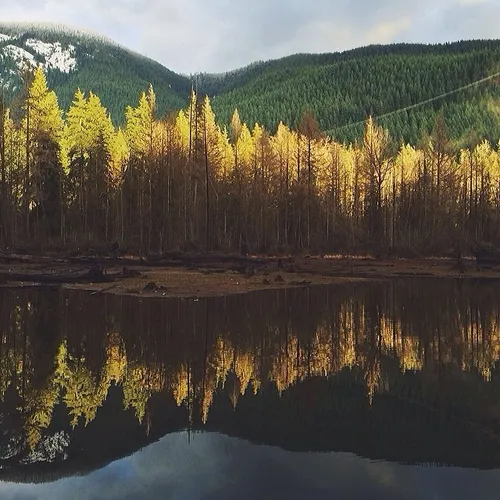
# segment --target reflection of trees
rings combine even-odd
[[[456,410],[462,417],[472,419],[498,406],[489,387],[497,378],[500,355],[500,305],[497,285],[416,282],[411,289],[400,282],[272,292],[196,302],[186,301],[138,301],[129,297],[94,298],[71,292],[42,293],[31,291],[15,294],[3,290],[0,308],[0,394],[4,412],[18,412],[21,417],[27,448],[34,449],[52,422],[54,409],[59,403],[66,407],[71,427],[92,422],[107,398],[111,385],[122,387],[124,409],[131,408],[139,422],[144,422],[152,396],[168,392],[178,406],[185,407],[189,425],[209,420],[212,405],[223,396],[234,409],[241,399],[268,389],[271,382],[280,396],[300,382],[321,378],[350,380],[357,385],[363,385],[370,403],[379,394],[392,394],[413,404]],[[9,408],[4,397],[9,390],[18,395],[16,408]],[[470,390],[479,385],[482,389],[471,395]]]

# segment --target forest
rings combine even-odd
[[[432,130],[436,114],[442,109],[447,119],[447,126],[452,138],[462,146],[474,145],[475,135],[495,143],[500,135],[500,123],[496,105],[499,95],[498,79],[500,48],[498,41],[477,40],[435,45],[409,44],[376,45],[339,53],[313,54],[298,54],[281,59],[256,64],[217,79],[204,74],[196,78],[197,86],[213,98],[213,107],[218,118],[228,124],[236,106],[242,119],[251,127],[257,122],[274,131],[280,121],[297,128],[306,107],[310,108],[317,119],[321,129],[342,142],[351,142],[363,136],[363,123],[368,115],[384,117],[379,123],[387,128],[394,139],[416,145],[424,132]],[[413,106],[426,100],[431,101],[425,106]],[[475,132],[470,138],[471,128]]]
[[[66,114],[62,110],[41,69],[24,74],[24,85],[10,106],[0,104],[0,248],[7,249],[23,248],[34,251],[92,249],[105,250],[118,244],[121,250],[137,253],[161,253],[169,250],[234,251],[268,253],[357,253],[415,255],[444,254],[455,248],[465,252],[476,242],[500,243],[500,155],[497,144],[477,136],[469,148],[459,147],[448,134],[445,111],[438,114],[431,134],[423,134],[416,147],[393,138],[373,117],[366,117],[362,138],[351,143],[335,141],[321,130],[313,111],[305,111],[294,129],[281,121],[273,132],[260,125],[247,126],[234,109],[229,127],[219,124],[208,96],[192,92],[186,108],[160,117],[156,110],[156,97],[152,86],[140,95],[135,106],[127,106],[123,128],[115,126],[97,94],[77,91]]]

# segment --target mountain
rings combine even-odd
[[[42,64],[63,108],[67,109],[77,88],[97,93],[117,124],[123,122],[125,105],[136,103],[140,92],[152,83],[156,93],[159,114],[185,107],[192,83],[199,93],[209,95],[219,121],[228,125],[234,109],[238,108],[241,117],[251,128],[257,121],[273,133],[280,120],[291,126],[297,126],[305,110],[310,109],[318,119],[320,128],[341,141],[351,141],[361,137],[364,119],[370,114],[376,117],[395,139],[417,143],[421,137],[432,130],[437,113],[442,109],[451,136],[465,145],[484,138],[496,143],[500,135],[500,40],[481,40],[432,45],[412,44],[376,45],[338,53],[318,54],[297,54],[277,60],[258,62],[237,70],[217,75],[200,73],[191,78],[174,73],[158,63],[117,45],[106,38],[53,26],[0,24],[0,79],[10,96],[20,86],[19,74],[24,60]]]
[[[341,140],[352,140],[361,136],[366,115],[381,116],[389,114],[378,121],[389,129],[393,137],[416,143],[423,134],[432,130],[437,112],[442,109],[452,138],[465,140],[472,129],[481,138],[487,138],[496,143],[500,135],[500,41],[483,41],[479,40],[437,45],[407,44],[372,46],[339,53],[314,55],[300,54],[273,61],[251,65],[245,69],[221,76],[199,75],[199,86],[214,95],[213,107],[220,120],[227,122],[236,106],[242,120],[251,125],[257,121],[273,132],[280,120],[296,127],[305,109],[311,109],[319,121],[320,128]]]
[[[91,91],[98,95],[111,114],[115,122],[122,122],[125,106],[136,104],[140,92],[147,89],[151,82],[157,94],[157,103],[159,112],[184,107],[190,88],[190,82],[186,77],[180,76],[154,61],[124,48],[103,37],[83,32],[68,30],[62,27],[20,24],[0,24],[0,83],[6,90],[7,97],[11,97],[21,87],[20,75],[25,65],[41,64],[46,72],[49,85],[56,91],[61,106],[67,110],[77,88],[85,92]]]

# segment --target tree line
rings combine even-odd
[[[366,120],[362,140],[350,144],[336,142],[322,132],[312,112],[305,112],[295,130],[280,122],[274,134],[257,124],[250,129],[235,110],[228,128],[218,124],[209,98],[192,93],[186,108],[160,119],[156,112],[156,98],[152,87],[140,95],[137,105],[126,108],[124,128],[115,127],[97,95],[78,90],[65,117],[54,92],[48,88],[44,73],[39,69],[24,76],[25,84],[10,109],[0,105],[0,244],[2,248],[56,249],[109,248],[112,243],[132,252],[152,253],[179,250],[275,252],[302,252],[443,253],[452,248],[465,249],[477,240],[500,244],[500,158],[497,146],[477,139],[474,147],[457,150],[448,136],[444,116],[439,114],[432,133],[421,140],[418,147],[396,142],[371,116]]]

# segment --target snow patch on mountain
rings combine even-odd
[[[11,36],[0,33],[0,43],[3,42],[13,39],[12,38]]]
[[[8,56],[14,60],[19,67],[24,61],[33,66],[36,66],[37,64],[33,55],[24,49],[20,47],[13,45],[7,45],[3,50],[4,55]]]
[[[45,63],[42,65],[44,69],[57,69],[64,73],[68,73],[76,68],[77,62],[74,56],[75,52],[75,47],[70,44],[67,48],[63,48],[60,42],[50,43],[35,39],[27,39],[25,45],[40,55],[45,59]]]

